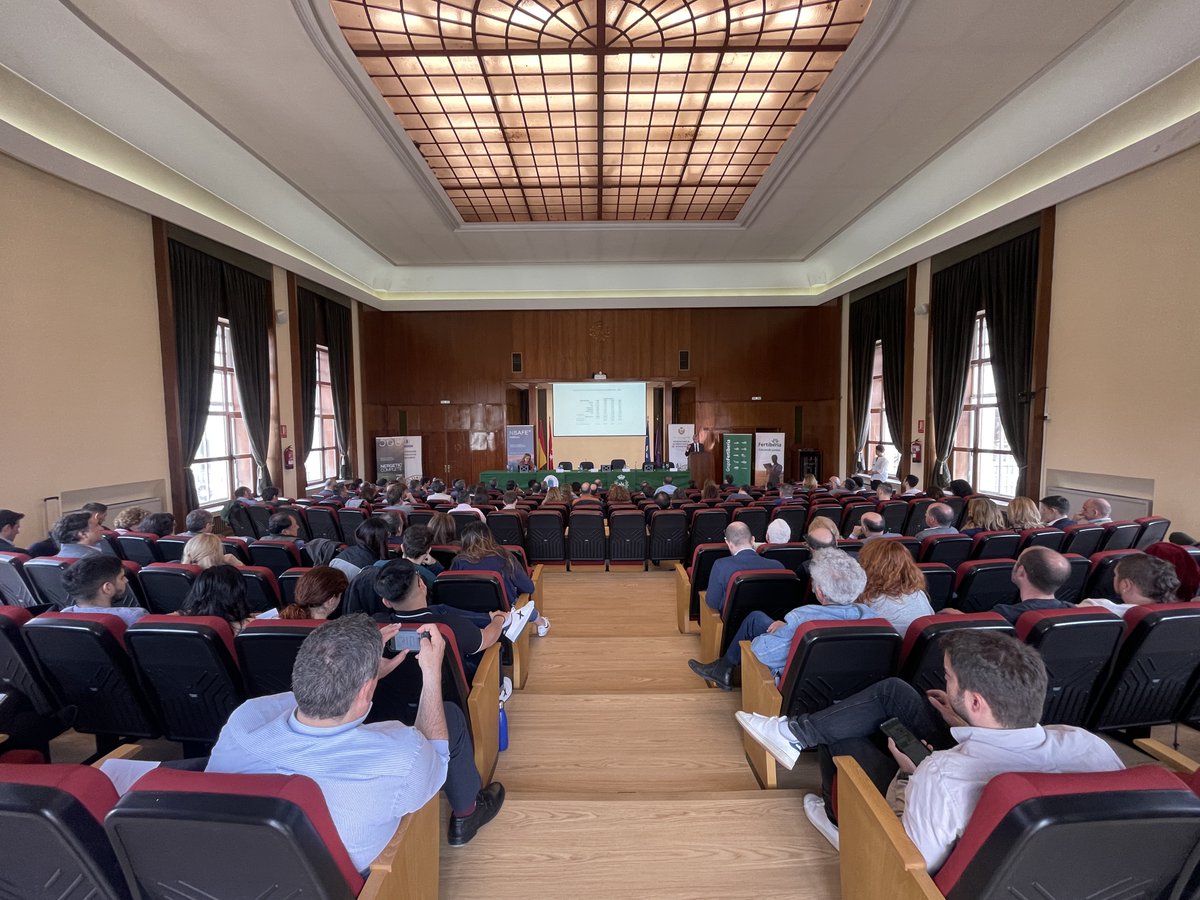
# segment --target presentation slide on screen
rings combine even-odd
[[[644,434],[646,429],[646,385],[642,382],[602,382],[556,383],[552,385],[553,405],[553,431],[557,436],[607,436]]]

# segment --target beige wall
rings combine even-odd
[[[0,155],[0,357],[4,364],[0,411],[4,439],[0,443],[0,505],[27,513],[21,543],[45,536],[42,498],[73,490],[167,478],[163,391],[150,217]]]
[[[1200,444],[1200,349],[1200,151],[1198,147],[1060,205],[1057,210],[1048,382],[1045,467],[1112,476],[1120,475],[1154,479],[1154,512],[1172,519],[1176,527],[1195,533],[1200,529],[1200,478],[1193,463]]]

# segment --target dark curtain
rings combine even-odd
[[[329,351],[331,386],[335,423],[335,434],[340,460],[340,478],[347,479],[352,477],[349,461],[350,395],[352,344],[350,310],[340,304],[324,299],[324,311],[327,343]]]
[[[1029,433],[1029,411],[1039,251],[1039,231],[1035,230],[982,253],[979,259],[979,274],[982,304],[987,324],[1000,420],[1019,469],[1015,495],[1024,495],[1027,479],[1027,448]]]
[[[270,412],[271,390],[269,337],[272,313],[268,281],[230,264],[223,264],[226,315],[229,321],[235,372],[243,419],[249,441],[251,453],[258,467],[258,492],[272,485],[267,463],[270,432]]]
[[[877,307],[873,295],[853,303],[850,308],[849,338],[852,424],[855,436],[855,451],[861,469],[862,451],[866,444],[870,403],[870,396],[875,342],[877,338]]]
[[[175,322],[180,437],[183,454],[186,501],[188,510],[199,508],[199,501],[194,477],[190,469],[202,441],[208,416],[213,375],[214,347],[217,322],[223,290],[221,261],[170,239],[168,251]]]
[[[904,452],[899,446],[903,433],[904,361],[906,342],[906,321],[907,279],[883,290],[876,295],[877,313],[877,335],[882,344],[884,408],[892,445]]]
[[[963,406],[971,352],[971,341],[975,317],[980,305],[979,258],[973,257],[933,275],[932,281],[930,325],[932,348],[932,390],[935,448],[935,483],[944,486],[952,479],[947,465]]]
[[[300,461],[305,462],[312,449],[314,440],[315,395],[317,374],[316,367],[316,350],[318,319],[321,313],[319,306],[323,299],[303,288],[297,288],[299,348],[299,374],[301,390],[301,403],[299,413],[301,420]]]

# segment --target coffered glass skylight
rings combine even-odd
[[[719,221],[735,218],[858,30],[871,0],[474,0],[330,0],[345,39],[466,222],[611,221],[648,220]]]

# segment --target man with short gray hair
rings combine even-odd
[[[754,548],[751,531],[745,523],[739,521],[729,524],[724,533],[725,543],[731,555],[716,561],[711,570],[704,602],[711,608],[719,612],[724,608],[726,589],[729,581],[738,571],[773,569],[784,569],[782,562],[760,556]]]
[[[197,508],[189,512],[185,519],[186,530],[183,534],[190,537],[203,533],[212,533],[214,524],[214,517],[212,513],[206,510]]]
[[[1076,518],[1079,524],[1105,525],[1112,522],[1111,514],[1112,510],[1110,503],[1106,499],[1093,497],[1084,501]]]
[[[309,634],[301,646],[293,668],[291,692],[250,699],[233,712],[215,744],[205,771],[247,774],[300,774],[312,778],[321,789],[333,822],[356,869],[365,870],[392,838],[402,817],[423,807],[445,784],[452,808],[451,844],[467,842],[481,826],[495,816],[503,801],[503,787],[497,783],[465,800],[452,796],[448,772],[457,748],[451,747],[441,686],[444,637],[435,625],[422,625],[416,630],[425,636],[417,658],[423,682],[414,726],[388,720],[365,725],[377,684],[406,658],[408,650],[388,660],[381,657],[385,645],[400,629],[399,625],[378,626],[364,615],[352,615],[329,621]],[[455,823],[470,825],[455,838]]]
[[[926,528],[918,532],[915,536],[918,540],[923,540],[927,537],[946,534],[959,534],[958,530],[953,524],[956,519],[956,514],[952,507],[944,503],[934,503],[927,508],[925,515]]]
[[[689,666],[698,675],[723,690],[732,690],[732,671],[741,664],[741,642],[749,639],[755,656],[777,676],[786,664],[793,636],[798,628],[807,622],[823,620],[842,621],[872,618],[876,615],[870,608],[857,602],[866,585],[867,574],[853,557],[841,550],[821,550],[815,554],[809,565],[809,574],[819,603],[801,606],[788,612],[783,621],[774,621],[765,612],[753,611],[745,618],[735,634],[725,655],[712,663],[705,664],[689,659]]]

